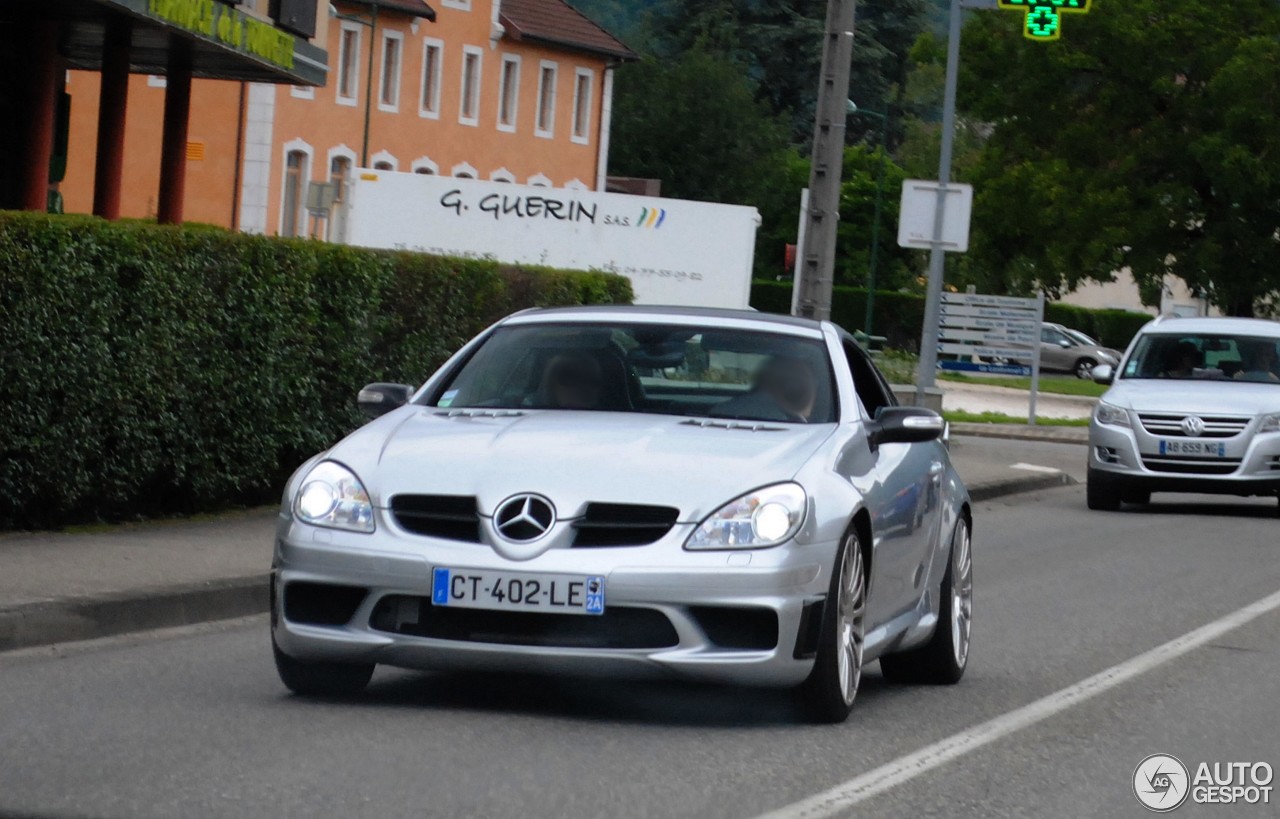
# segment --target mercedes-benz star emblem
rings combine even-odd
[[[532,494],[520,494],[512,497],[500,504],[495,514],[494,520],[495,528],[506,540],[518,543],[528,543],[543,537],[551,528],[555,520],[555,511],[551,502],[540,496]]]
[[[1204,433],[1205,429],[1205,424],[1203,420],[1196,416],[1186,416],[1181,423],[1181,428],[1185,435],[1189,437],[1198,437]]]

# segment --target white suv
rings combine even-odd
[[[1091,419],[1087,495],[1089,509],[1117,510],[1123,502],[1145,505],[1154,491],[1280,496],[1280,354],[1280,322],[1237,318],[1159,318],[1141,328],[1116,370],[1103,364],[1092,370],[1095,381],[1112,385],[1099,402]]]

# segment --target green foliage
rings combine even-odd
[[[1038,386],[1040,393],[1092,397],[1099,397],[1110,388],[1086,379],[1080,379],[1073,376],[1049,376],[1041,374]],[[938,379],[942,380],[1002,387],[1029,391],[1031,379],[1027,377],[985,376],[943,371],[938,373]]]
[[[977,413],[960,410],[949,410],[943,412],[943,418],[952,423],[1010,424],[1027,425],[1027,416],[1015,416],[993,412],[985,412]],[[1036,426],[1086,427],[1090,424],[1089,418],[1036,417]]]
[[[1204,0],[1097,0],[1092,14],[1075,16],[1062,40],[1049,45],[1029,43],[1020,34],[1018,14],[976,14],[965,30],[961,91],[963,108],[994,127],[973,179],[977,192],[971,262],[991,279],[982,289],[1026,292],[1037,286],[1058,294],[1087,279],[1110,281],[1113,271],[1129,267],[1144,293],[1156,293],[1167,274],[1176,275],[1232,314],[1250,314],[1261,300],[1280,291],[1280,245],[1274,237],[1280,214],[1280,49],[1280,5],[1271,2],[1224,6]]]
[[[918,349],[924,311],[924,299],[920,295],[877,290],[874,303],[873,334],[886,337],[886,346],[914,351]],[[832,321],[851,331],[861,329],[864,323],[866,306],[866,289],[836,285],[833,292]],[[758,281],[753,282],[750,301],[751,306],[763,312],[789,314],[792,295],[792,282]]]
[[[1044,320],[1063,324],[1097,338],[1105,346],[1124,350],[1139,328],[1152,319],[1148,314],[1119,310],[1097,310],[1059,303],[1047,303]],[[886,346],[911,351],[918,351],[924,313],[924,296],[911,293],[878,291],[874,300],[873,334],[887,337]],[[866,289],[838,286],[833,290],[832,321],[851,331],[861,329],[865,319]],[[753,307],[763,312],[786,314],[790,313],[792,282],[763,281],[758,280],[753,283],[750,302]]]
[[[360,424],[352,398],[362,384],[377,380],[420,382],[462,343],[495,319],[522,306],[630,301],[629,281],[610,275],[503,266],[490,262],[371,251],[298,240],[278,240],[219,231],[103,222],[93,218],[0,213],[0,322],[7,340],[0,353],[0,401],[7,419],[0,431],[0,528],[61,525],[70,522],[195,511],[268,500],[295,465]]]
[[[754,86],[733,60],[696,47],[669,61],[652,58],[619,69],[615,89],[615,110],[610,157],[611,174],[662,179],[664,196],[739,204],[751,203],[760,189],[783,168],[787,144],[785,130],[754,95]]]

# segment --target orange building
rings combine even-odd
[[[186,219],[270,234],[328,236],[342,219],[342,183],[357,166],[562,187],[605,189],[613,68],[634,56],[625,46],[561,0],[431,0],[335,0],[316,33],[329,55],[328,82],[323,88],[198,79],[193,82],[187,146]],[[154,216],[165,77],[137,75],[130,79],[121,215],[135,217]],[[92,211],[94,183],[94,137],[98,114],[98,74],[72,71],[67,86],[72,102],[68,169],[61,188],[67,212]],[[313,205],[332,203],[327,220],[314,218],[307,206],[310,193]]]

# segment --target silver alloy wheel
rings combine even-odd
[[[862,554],[855,535],[849,534],[844,543],[845,556],[841,566],[841,574],[838,587],[836,635],[837,666],[841,691],[846,705],[852,704],[860,681],[865,633],[866,588]]]
[[[972,619],[973,589],[971,539],[968,524],[962,519],[957,525],[956,537],[952,549],[952,592],[951,611],[952,645],[957,666],[964,669],[969,651]]]
[[[1081,379],[1086,379],[1090,378],[1093,369],[1095,365],[1088,360],[1082,359],[1076,364],[1076,376]]]

